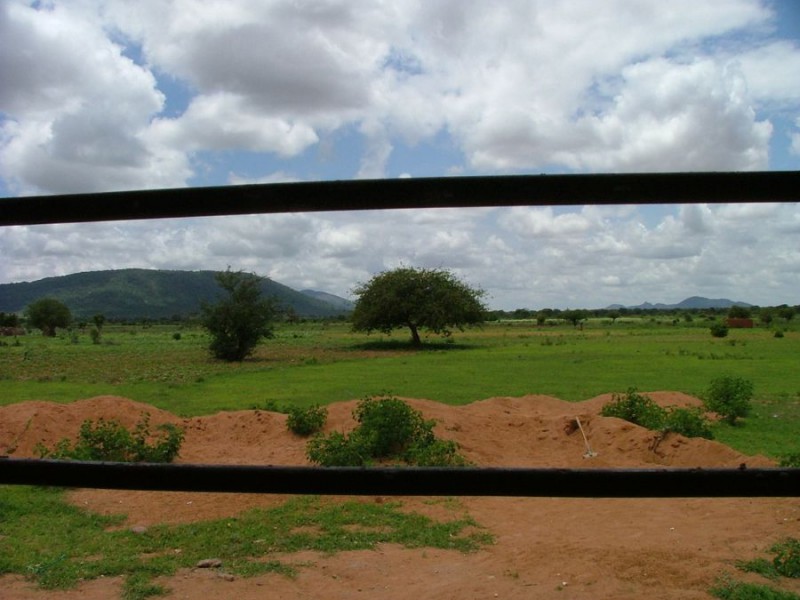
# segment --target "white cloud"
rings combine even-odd
[[[183,186],[192,181],[238,184],[397,175],[572,171],[745,170],[773,168],[776,153],[800,155],[800,51],[796,40],[777,39],[772,33],[778,5],[752,0],[646,2],[569,0],[561,2],[520,0],[365,3],[264,1],[116,0],[35,3],[11,0],[0,4],[0,175],[8,193],[27,194]],[[379,270],[403,264],[451,268],[472,283],[487,288],[496,304],[511,308],[678,300],[687,295],[736,296],[752,302],[792,301],[790,275],[800,272],[796,240],[800,225],[797,204],[749,206],[609,207],[394,211],[347,214],[273,215],[118,224],[0,229],[0,282],[82,270],[144,266],[164,268],[245,268],[291,285],[344,293]],[[247,153],[252,162],[234,162]]]
[[[248,106],[245,99],[235,94],[221,92],[196,98],[183,115],[175,119],[157,119],[153,122],[149,137],[168,147],[178,147],[190,152],[198,150],[242,150],[260,152],[273,152],[284,157],[294,156],[317,142],[318,138],[313,129],[305,124],[268,116]]]

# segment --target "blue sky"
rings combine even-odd
[[[74,2],[8,0],[0,8],[0,196],[11,196],[286,181],[530,173],[800,170],[800,4],[791,0],[562,1],[309,2],[231,0],[224,2],[89,0]],[[674,302],[695,294],[763,304],[798,303],[800,208],[791,203],[759,206],[574,207],[262,216],[10,228],[0,229],[0,282],[23,281],[87,270],[134,267],[173,269],[246,269],[299,289],[313,288],[344,295],[377,272],[403,264],[451,269],[470,283],[486,289],[493,308],[596,307],[613,303]]]

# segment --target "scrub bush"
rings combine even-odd
[[[403,401],[393,397],[380,397],[361,400],[353,412],[353,417],[360,424],[348,435],[336,431],[326,436],[320,434],[308,442],[307,455],[312,462],[325,466],[360,466],[372,464],[376,461],[399,461],[408,465],[425,466],[461,466],[466,464],[466,460],[458,454],[458,446],[454,441],[438,440],[433,431],[435,420],[425,420],[420,412],[415,410]]]
[[[66,459],[85,461],[136,462],[166,463],[171,462],[177,457],[184,438],[183,430],[171,424],[162,424],[156,428],[158,433],[152,435],[149,424],[149,415],[144,414],[133,430],[129,431],[117,421],[100,419],[96,422],[90,419],[85,420],[81,426],[78,439],[73,445],[68,439],[61,439],[52,451],[40,444],[36,448],[41,458]]]
[[[308,436],[321,430],[324,426],[327,420],[327,409],[319,406],[313,406],[307,408],[293,407],[289,409],[287,420],[287,428],[292,432],[301,436]]]
[[[648,396],[639,394],[635,388],[629,388],[625,396],[614,394],[611,401],[602,407],[601,412],[602,416],[611,417],[617,417],[652,430],[662,430],[666,417],[666,411],[657,404]]]
[[[664,432],[674,432],[691,438],[697,437],[708,439],[713,439],[713,434],[710,423],[701,409],[697,408],[673,408],[666,412],[664,427]]]
[[[703,398],[704,404],[707,409],[720,415],[727,423],[734,425],[738,418],[747,416],[752,408],[751,401],[754,394],[754,387],[752,382],[743,378],[728,376],[713,379]]]

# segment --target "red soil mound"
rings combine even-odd
[[[606,395],[578,403],[570,403],[548,396],[531,395],[518,398],[493,398],[457,408],[426,400],[404,399],[413,407],[437,422],[436,435],[457,441],[467,459],[480,466],[627,467],[678,466],[683,467],[731,467],[745,462],[753,466],[772,464],[764,457],[747,457],[719,443],[671,434],[662,439],[658,434],[618,419],[600,416],[600,409],[611,397]],[[306,440],[287,431],[285,415],[257,410],[218,413],[210,416],[182,419],[148,405],[117,397],[104,396],[67,404],[29,402],[0,407],[0,451],[18,457],[34,456],[37,443],[50,448],[63,438],[75,438],[82,422],[87,419],[115,419],[130,428],[147,413],[153,426],[163,423],[173,423],[185,428],[185,439],[179,461],[196,463],[302,465],[308,463],[305,454]],[[357,401],[331,404],[326,431],[350,431],[355,425],[351,415]],[[684,394],[669,392],[655,392],[648,395],[661,405],[699,405],[698,400]],[[589,444],[596,457],[584,458],[587,448],[576,419],[580,421]]]

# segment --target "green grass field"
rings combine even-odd
[[[457,406],[490,397],[546,394],[576,402],[607,392],[674,390],[700,396],[713,378],[728,374],[751,379],[756,389],[755,411],[741,427],[718,427],[717,438],[748,453],[763,452],[773,456],[800,449],[795,431],[800,430],[800,372],[797,368],[800,340],[797,322],[779,339],[769,329],[732,330],[727,338],[712,338],[705,324],[633,319],[612,324],[607,320],[590,321],[582,331],[567,325],[537,327],[535,323],[522,321],[493,323],[455,335],[452,339],[429,338],[423,350],[412,350],[405,342],[407,332],[399,331],[392,337],[353,334],[346,323],[280,325],[273,340],[264,341],[254,357],[242,363],[224,363],[208,357],[207,338],[202,330],[165,326],[106,326],[101,344],[93,344],[87,332],[53,338],[25,336],[0,348],[0,405],[29,400],[67,402],[103,394],[121,395],[186,417],[277,403],[281,406],[323,404],[383,393],[425,398]]]

